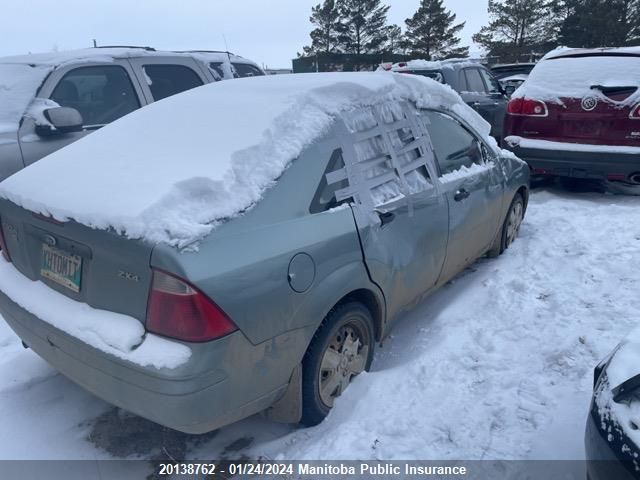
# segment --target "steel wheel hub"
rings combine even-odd
[[[523,207],[521,203],[517,201],[510,210],[507,224],[506,241],[506,246],[509,246],[517,237],[523,218]]]

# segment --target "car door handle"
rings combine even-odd
[[[381,226],[383,226],[390,223],[391,222],[395,219],[395,214],[392,212],[382,212],[378,211],[376,212],[380,218]]]
[[[458,190],[457,190],[454,195],[454,200],[456,201],[460,201],[470,196],[470,192],[463,188],[462,188]]]

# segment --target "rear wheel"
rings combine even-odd
[[[500,231],[497,236],[492,247],[486,255],[492,258],[496,257],[499,255],[510,246],[517,237],[524,217],[524,200],[521,193],[517,193],[512,201]]]
[[[349,302],[336,307],[329,313],[316,333],[305,355],[303,362],[303,411],[301,423],[309,426],[318,424],[324,419],[332,407],[335,399],[342,394],[354,377],[363,371],[368,369],[372,360],[374,343],[373,322],[370,312],[361,303]]]

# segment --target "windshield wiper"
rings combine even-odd
[[[606,86],[597,84],[595,85],[591,85],[590,88],[596,90],[596,89],[607,95],[611,94],[634,93],[638,88],[638,86]]]

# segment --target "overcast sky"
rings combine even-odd
[[[272,68],[291,68],[291,60],[308,42],[311,25],[308,20],[312,6],[321,0],[157,0],[153,1],[113,0],[27,0],[20,2],[3,2],[0,24],[2,35],[0,42],[0,56],[88,47],[95,37],[99,45],[122,44],[153,46],[158,49],[180,50],[193,49],[225,49],[225,37],[229,50]],[[445,5],[455,13],[458,21],[467,21],[462,35],[463,45],[471,45],[471,37],[487,20],[487,0],[444,0]],[[387,0],[386,4],[390,5],[389,22],[405,26],[403,21],[417,10],[419,0]]]

